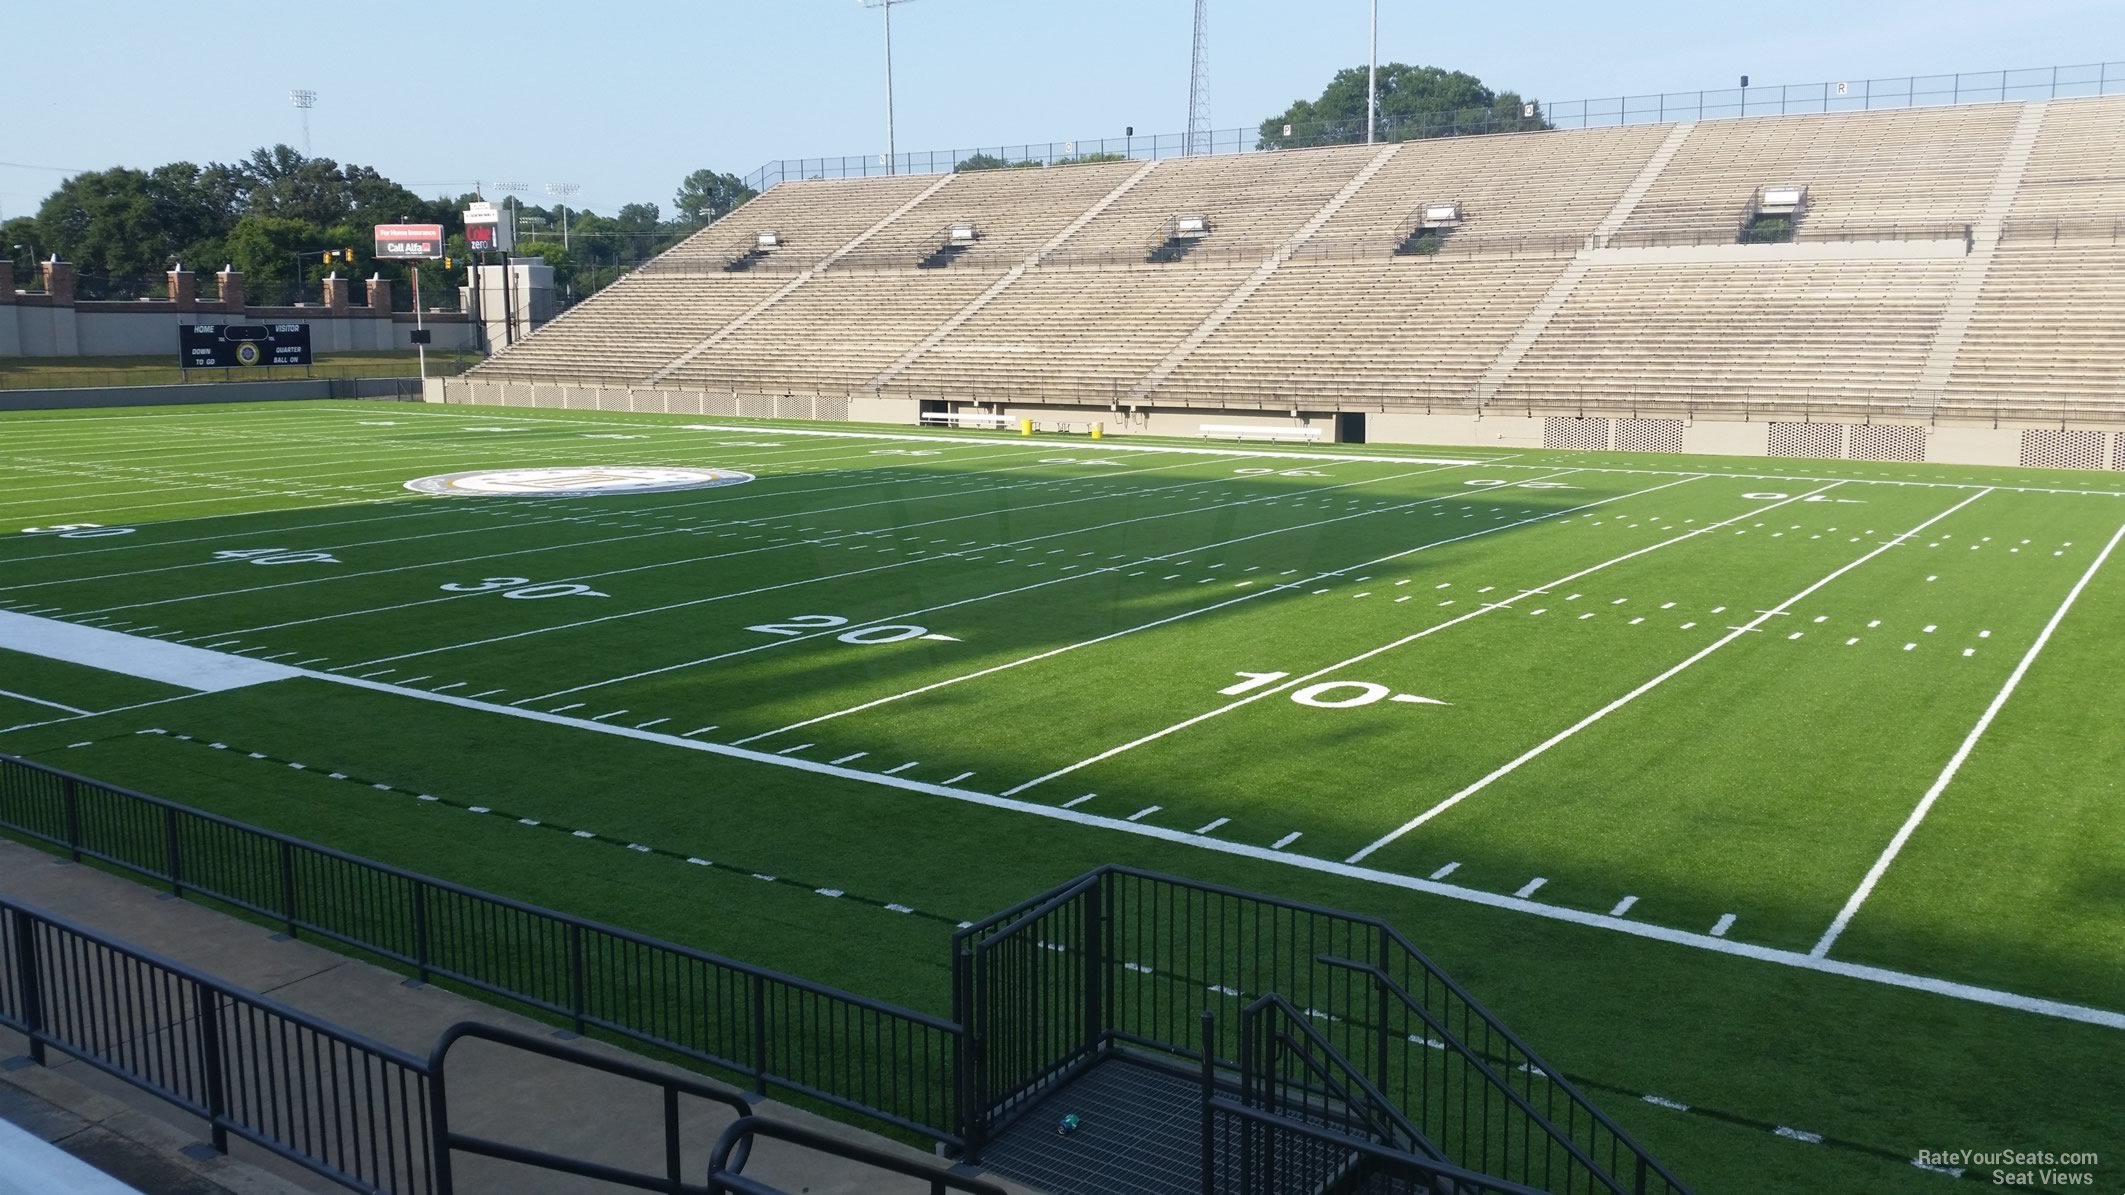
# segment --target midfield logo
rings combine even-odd
[[[736,470],[654,466],[584,466],[459,472],[420,478],[405,483],[405,489],[433,495],[555,496],[655,492],[741,484],[754,480],[754,475]]]

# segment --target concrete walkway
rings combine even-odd
[[[423,1057],[445,1027],[470,1020],[538,1035],[554,1036],[553,1027],[430,986],[409,987],[402,976],[303,942],[276,938],[272,931],[16,843],[0,842],[0,896],[37,907],[107,936],[259,993],[374,1040]],[[449,1105],[454,1130],[658,1175],[664,1167],[662,1104],[658,1089],[480,1041],[465,1041],[452,1051],[449,1067]],[[891,1195],[928,1191],[927,1185],[763,1139],[745,1171],[747,1177],[807,1195]],[[563,1195],[612,1189],[602,1184],[458,1153],[453,1159],[458,1191],[467,1195]],[[205,1140],[204,1122],[54,1052],[45,1078],[67,1081],[156,1118],[198,1142]],[[248,1164],[243,1174],[181,1190],[267,1192],[266,1173],[308,1191],[344,1190],[232,1138],[231,1159]],[[704,1182],[709,1152],[731,1114],[719,1105],[681,1098],[683,1157],[687,1181]],[[928,1154],[785,1105],[757,1100],[757,1113],[911,1158],[932,1160]],[[575,1047],[677,1074],[691,1074],[597,1042],[577,1039]],[[0,1030],[0,1058],[21,1053],[22,1039]],[[17,1065],[0,1080],[20,1080],[37,1068]],[[168,1025],[134,1027],[143,1034],[167,1031]],[[1011,1191],[1027,1190],[992,1178]]]

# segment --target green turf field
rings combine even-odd
[[[2096,1152],[2095,1189],[2125,1190],[2125,799],[2115,681],[2125,657],[2125,474],[1608,454],[1041,438],[608,414],[347,403],[0,416],[0,748],[402,864],[939,1011],[952,928],[1105,861],[1127,862],[1389,916],[1702,1191],[1946,1191],[1993,1180],[1993,1166],[1922,1170],[1921,1150]],[[598,466],[708,467],[752,476],[740,485],[604,496],[422,496],[406,481],[467,471]],[[231,662],[212,682],[156,666],[152,643],[208,649]],[[71,645],[61,623],[119,633]]]

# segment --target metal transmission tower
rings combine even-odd
[[[302,88],[290,89],[289,96],[292,105],[300,111],[303,142],[303,151],[306,158],[311,155],[311,143],[308,112],[315,106],[318,94],[315,90]]]
[[[892,63],[891,13],[893,6],[909,2],[909,0],[857,0],[864,7],[882,9],[884,33],[887,148],[885,158],[886,173],[891,174],[896,173],[895,159],[896,155]]]
[[[1189,110],[1185,154],[1191,156],[1211,152],[1210,118],[1207,91],[1207,0],[1195,0],[1189,95]]]

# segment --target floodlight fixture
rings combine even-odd
[[[314,89],[302,88],[294,88],[289,91],[290,104],[300,111],[303,140],[303,151],[306,158],[311,155],[311,145],[308,113],[316,104],[318,94]]]

